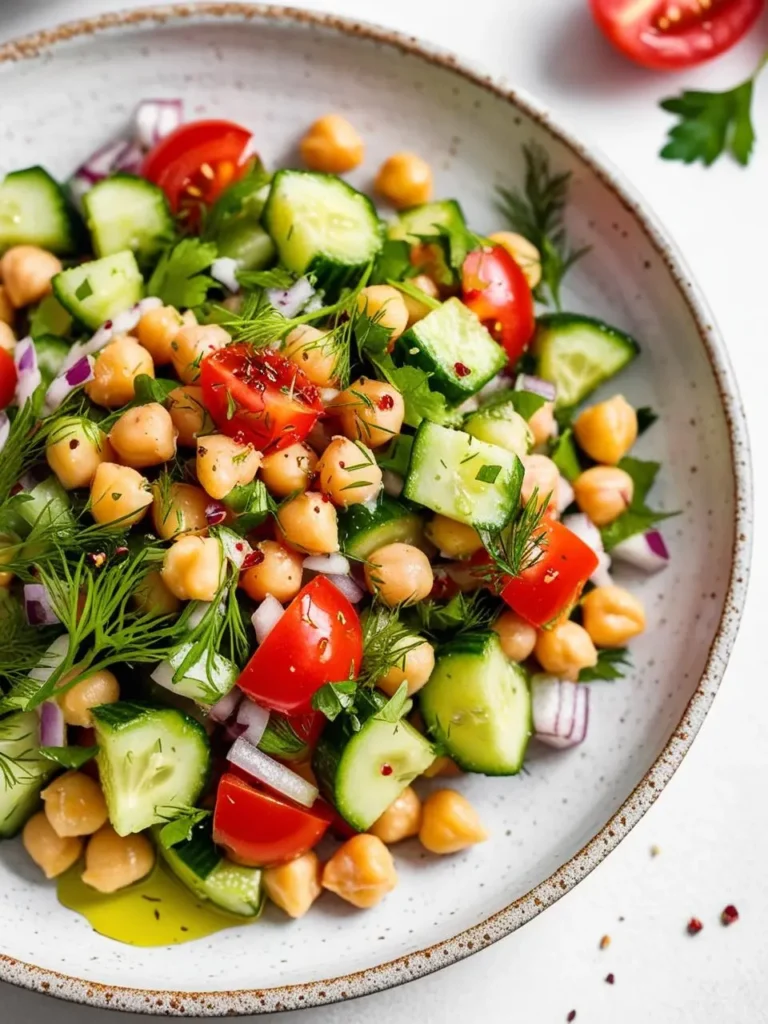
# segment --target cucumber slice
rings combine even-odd
[[[34,527],[37,523],[41,526],[49,526],[55,523],[57,527],[63,530],[70,528],[74,529],[74,518],[72,514],[70,499],[65,489],[55,476],[50,476],[38,484],[29,492],[25,501],[19,502],[18,509],[19,513],[29,526]]]
[[[55,764],[39,755],[39,718],[35,712],[17,712],[0,720],[0,765],[6,764],[10,773],[4,781],[0,778],[0,838],[10,838],[17,833],[36,809],[43,784],[56,768]]]
[[[169,849],[158,842],[158,848],[162,857],[179,880],[201,899],[209,901],[224,911],[244,917],[254,918],[260,915],[265,899],[262,884],[262,873],[260,869],[241,866],[225,858],[213,843],[211,823],[208,819],[196,825],[190,838]]]
[[[451,199],[422,204],[402,211],[394,221],[389,224],[387,232],[389,238],[406,240],[411,243],[417,243],[421,237],[438,234],[441,229],[453,233],[465,232],[467,228],[465,217],[459,203]]]
[[[73,267],[56,275],[52,280],[53,293],[63,307],[76,319],[86,326],[94,330],[107,320],[128,309],[141,299],[143,292],[143,280],[133,252],[124,251],[119,253]]]
[[[238,222],[223,229],[216,240],[219,256],[232,258],[238,261],[241,270],[260,270],[271,266],[276,260],[277,250],[271,236],[257,223],[242,223]]]
[[[146,266],[175,235],[175,226],[165,194],[158,186],[148,180],[127,174],[117,174],[94,185],[82,198],[87,223],[93,242],[94,252],[101,258],[128,250],[134,252],[140,265]]]
[[[61,338],[69,336],[72,326],[72,316],[65,310],[54,296],[50,294],[44,298],[31,314],[29,330],[30,335],[34,341],[49,334]]]
[[[174,708],[158,708],[130,702],[120,702],[92,709],[99,751],[97,761],[111,822],[117,833],[122,836],[141,831],[169,817],[170,808],[193,806],[205,786],[210,766],[210,748],[205,730],[193,718]]]
[[[384,496],[372,507],[362,504],[353,505],[339,513],[338,520],[341,551],[356,558],[365,559],[376,550],[391,543],[401,542],[420,547],[423,541],[423,524],[420,516],[392,498]]]
[[[78,252],[81,231],[77,216],[61,187],[42,167],[35,166],[8,174],[0,186],[0,252],[18,244],[29,244],[38,246],[58,255],[69,255]]]
[[[557,408],[568,408],[579,404],[595,389],[630,363],[640,351],[638,343],[629,335],[594,318],[571,313],[552,313],[540,317],[532,345],[532,350],[537,359],[537,375],[555,384],[557,389],[555,404]]]
[[[70,344],[63,339],[52,335],[42,335],[34,340],[37,359],[43,382],[48,385],[59,372],[70,350]]]
[[[474,313],[455,297],[449,299],[411,327],[397,342],[397,349],[404,361],[418,366],[431,374],[430,386],[440,391],[453,403],[461,403],[476,393],[507,364],[506,355]]]
[[[516,411],[512,401],[490,405],[471,414],[465,420],[463,429],[472,436],[505,449],[521,457],[528,453],[533,444],[533,435],[526,420]]]
[[[263,215],[263,224],[275,243],[282,263],[297,274],[315,273],[319,287],[336,292],[374,259],[382,245],[382,227],[371,200],[335,176],[312,172],[281,170],[274,177]]]
[[[424,420],[416,434],[409,471],[404,486],[404,497],[450,518],[480,529],[498,530],[508,523],[518,508],[524,471],[520,459],[510,451],[477,439],[464,431],[452,429]]]
[[[490,775],[511,775],[520,772],[532,729],[532,710],[530,694],[524,669],[505,658],[497,634],[490,632],[481,634],[468,634],[451,642],[441,649],[432,675],[419,694],[421,711],[430,732],[448,751],[450,755],[464,770]]]
[[[356,706],[362,724],[358,732],[354,732],[347,716],[340,716],[324,730],[314,754],[312,765],[321,788],[347,822],[360,832],[368,829],[405,788],[433,762],[435,753],[429,741],[402,719],[394,723],[375,717],[387,701],[378,691],[358,692]]]
[[[172,655],[153,670],[151,677],[154,681],[167,690],[205,705],[212,705],[228,693],[235,686],[240,669],[232,661],[215,651],[206,651],[199,660],[184,668],[182,677],[178,681],[174,678],[192,649],[192,644],[188,643],[179,647]]]

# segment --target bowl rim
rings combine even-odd
[[[478,65],[409,35],[337,15],[269,4],[200,2],[147,7],[89,17],[21,37],[0,45],[0,73],[4,64],[34,58],[67,41],[104,32],[186,21],[282,22],[328,30],[391,47],[458,75],[525,113],[588,166],[635,219],[669,271],[692,316],[715,379],[729,434],[735,513],[731,568],[722,611],[701,679],[671,737],[630,795],[588,843],[548,878],[481,923],[422,950],[355,973],[316,982],[224,992],[178,992],[99,984],[43,968],[0,954],[0,980],[77,1003],[141,1013],[193,1017],[254,1014],[316,1006],[381,991],[431,973],[463,959],[506,936],[550,906],[595,868],[623,839],[655,801],[686,755],[713,701],[737,635],[748,586],[753,521],[750,452],[745,416],[736,380],[724,343],[704,298],[673,241],[641,195],[593,144],[585,145],[544,106],[522,90],[510,88],[500,77],[487,75]]]

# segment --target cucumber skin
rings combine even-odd
[[[40,792],[48,779],[57,769],[56,764],[39,757],[34,766],[37,775],[9,790],[0,789],[0,808],[11,793],[15,796],[13,806],[0,821],[0,840],[13,838],[37,809],[40,801]],[[22,729],[27,727],[23,720],[28,720],[29,728],[35,730],[37,737],[33,745],[36,749],[39,744],[38,718],[35,712],[27,712],[19,711],[2,720],[4,725],[17,721]],[[10,745],[12,756],[19,756],[27,750],[27,742],[22,731],[21,737],[0,742],[0,748]]]
[[[175,224],[168,200],[162,189],[147,179],[123,172],[119,172],[99,181],[84,195],[83,204],[88,229],[97,258],[101,258],[115,254],[129,248],[133,251],[139,264],[145,268],[156,260],[163,248],[174,238]],[[98,240],[101,236],[98,221],[98,214],[94,215],[92,208],[94,197],[99,198],[101,193],[107,192],[107,198],[113,182],[122,187],[129,186],[146,193],[147,201],[152,197],[155,207],[153,214],[158,220],[163,222],[157,233],[148,233],[142,229],[140,244],[135,247],[125,246],[104,249]]]
[[[71,256],[86,248],[87,232],[80,216],[61,185],[39,164],[7,174],[0,183],[0,197],[4,185],[9,181],[13,185],[33,176],[50,191],[51,197],[55,194],[62,220],[61,227],[63,232],[59,240],[54,240],[50,238],[42,239],[38,236],[29,239],[19,236],[6,245],[0,240],[0,254],[15,245],[26,244],[38,245],[59,256]]]
[[[312,768],[316,776],[320,789],[335,806],[335,782],[337,773],[346,745],[357,733],[351,726],[349,716],[342,714],[324,728],[316,747],[312,759]],[[356,710],[361,726],[372,716],[384,707],[387,701],[377,690],[358,690],[356,697]]]
[[[420,516],[395,499],[385,496],[380,499],[375,510],[370,510],[361,504],[351,506],[339,515],[339,532],[341,549],[355,557],[366,558],[375,550],[383,544],[374,543],[366,545],[366,538],[370,539],[374,534],[385,530],[388,525],[392,527],[392,539],[385,542],[390,543],[398,541],[419,546],[423,538],[422,521]],[[401,530],[395,528],[398,523],[402,526]]]

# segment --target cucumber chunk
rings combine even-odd
[[[286,268],[298,274],[312,273],[316,275],[319,286],[329,291],[340,289],[375,258],[382,245],[382,227],[375,209],[370,199],[333,175],[281,169],[274,177],[263,215],[263,223],[276,245],[280,259]]]
[[[74,519],[71,509],[70,498],[62,485],[55,476],[50,476],[39,483],[28,492],[27,500],[19,503],[18,510],[20,515],[31,528],[38,524],[42,527],[54,524],[62,530],[74,529]]]
[[[46,296],[34,310],[30,317],[29,332],[34,341],[47,335],[51,335],[61,338],[69,336],[72,326],[72,316],[65,310],[54,296],[51,294]]]
[[[261,225],[260,220],[270,189],[269,183],[264,181],[263,175],[247,177],[227,188],[213,206],[205,228],[205,240],[216,243],[219,256],[236,259],[243,270],[261,270],[273,264],[277,255],[275,244]]]
[[[450,755],[463,770],[490,775],[511,775],[520,772],[532,729],[531,699],[524,669],[505,658],[497,634],[489,632],[481,634],[469,634],[453,641],[442,648],[430,679],[420,692],[420,708],[431,735],[447,749]]]
[[[77,216],[61,187],[42,167],[36,166],[8,174],[0,185],[0,252],[19,244],[35,245],[59,255],[69,255],[77,252],[81,230]]]
[[[465,431],[448,428],[425,420],[416,434],[409,470],[404,487],[404,497],[445,516],[479,529],[498,530],[508,523],[518,508],[524,471],[520,459],[512,452],[473,437]]]
[[[595,389],[630,363],[640,351],[638,343],[626,333],[591,317],[568,313],[554,313],[540,316],[531,349],[537,359],[537,375],[555,384],[557,389],[555,403],[557,408],[568,408],[579,404]]]
[[[94,251],[98,257],[105,257],[127,250],[134,252],[140,265],[146,266],[174,236],[175,226],[165,194],[159,187],[148,180],[127,174],[118,174],[100,181],[84,195],[83,202],[87,223],[93,242]]]
[[[388,227],[387,236],[393,239],[402,239],[412,243],[418,242],[421,237],[438,234],[441,229],[450,232],[459,233],[467,230],[466,221],[459,203],[453,199],[425,203],[402,211]]]
[[[86,326],[94,330],[107,320],[128,309],[141,299],[143,292],[143,280],[133,252],[125,251],[64,270],[53,278],[52,285],[54,294],[62,306],[76,319]]]
[[[401,542],[419,547],[423,540],[423,525],[420,516],[392,498],[382,496],[373,508],[363,504],[353,505],[338,514],[341,550],[356,558],[365,559],[376,550],[391,543]]]
[[[7,764],[12,775],[0,775],[0,839],[13,837],[23,826],[36,809],[43,784],[56,768],[55,764],[39,755],[39,718],[35,712],[16,712],[0,720],[0,764]]]
[[[210,748],[205,730],[193,718],[174,708],[160,708],[129,702],[119,702],[94,708],[93,714],[99,751],[97,759],[110,820],[117,833],[122,836],[141,831],[171,816],[171,808],[193,806],[207,781],[210,764]]]
[[[525,419],[516,411],[511,401],[487,406],[469,415],[465,420],[463,429],[472,436],[505,449],[521,457],[528,453],[533,444],[533,435]]]

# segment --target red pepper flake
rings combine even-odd
[[[339,468],[343,469],[346,468],[346,465],[344,461],[339,461],[338,466],[339,464]]]
[[[325,493],[323,493],[322,497],[322,501],[325,503],[329,503],[331,500],[329,495]],[[315,512],[319,512],[319,508],[315,508]]]
[[[388,394],[383,394],[378,402],[379,409],[383,411],[392,409],[394,405],[394,400],[392,396]]]
[[[576,1012],[575,1010],[571,1010],[568,1014],[566,1019],[569,1023],[575,1020],[576,1016]]]
[[[615,977],[613,973],[609,973],[605,978],[606,983],[613,985],[615,981]]]
[[[721,922],[725,927],[735,922],[739,919],[739,914],[737,908],[733,905],[727,905],[721,913]]]
[[[384,763],[381,768],[381,775],[387,777],[393,774],[393,768],[390,764]]]
[[[688,934],[692,936],[698,934],[702,930],[703,926],[702,922],[698,918],[692,917],[689,921],[687,925],[687,930]]]
[[[113,321],[111,320],[106,320],[103,325],[104,329],[109,330],[113,327]]]
[[[455,373],[460,377],[466,377],[471,373],[471,369],[464,364],[460,362],[455,362],[454,367]]]

